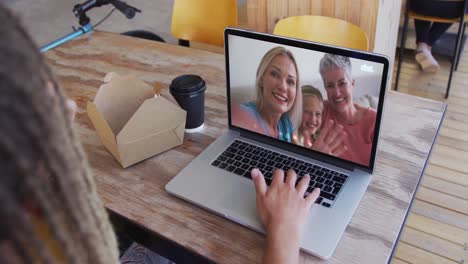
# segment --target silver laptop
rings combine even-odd
[[[257,214],[254,184],[250,176],[250,169],[258,168],[264,173],[267,183],[271,182],[272,170],[276,168],[295,170],[299,178],[307,173],[312,176],[308,192],[317,187],[321,189],[321,196],[311,208],[301,241],[301,249],[320,258],[331,257],[341,238],[371,179],[375,164],[378,140],[388,76],[389,60],[380,55],[266,34],[228,28],[225,32],[225,48],[227,91],[228,130],[208,147],[165,186],[168,192],[256,231],[265,232]],[[312,148],[303,146],[296,140],[291,140],[294,134],[307,128],[304,121],[307,115],[306,102],[307,95],[302,95],[303,107],[299,102],[298,88],[306,85],[314,87],[323,97],[321,124],[321,129],[330,119],[337,118],[347,102],[360,109],[362,119],[358,125],[344,126],[349,135],[344,142],[346,149],[338,156],[313,150],[314,140],[311,136]],[[347,71],[348,85],[353,85],[352,95],[346,93],[342,85],[347,85],[347,79],[327,77],[325,85],[320,72],[320,62],[326,53],[350,58],[351,69]],[[268,52],[278,47],[282,47],[291,53],[297,65],[290,68],[275,67],[274,58],[268,62]],[[264,119],[268,110],[279,113],[278,131],[275,135],[269,130]],[[281,80],[284,90],[275,90],[269,95],[264,80]],[[258,70],[262,60],[267,61],[266,68]],[[286,92],[290,85],[297,94]],[[298,106],[303,118],[297,118]],[[292,108],[297,109],[294,116]],[[257,72],[262,75],[257,78]],[[257,85],[261,81],[264,85]]]

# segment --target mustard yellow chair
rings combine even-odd
[[[303,16],[295,16],[289,17],[279,20],[274,29],[274,34],[293,38],[302,39],[338,46],[361,50],[368,51],[369,47],[369,43],[367,35],[361,28],[349,22],[339,19],[330,17],[320,16],[305,15]]]
[[[452,56],[451,61],[451,67],[449,75],[448,82],[445,95],[445,98],[448,98],[450,90],[453,73],[455,71],[457,71],[462,48],[461,45],[463,36],[465,35],[465,28],[468,21],[468,16],[464,12],[467,8],[468,0],[446,0],[449,1],[454,1],[463,2],[463,9],[460,10],[460,16],[457,18],[446,18],[423,15],[415,12],[410,9],[410,0],[407,0],[405,13],[405,17],[401,39],[399,51],[398,63],[395,82],[395,92],[398,88],[399,79],[404,52],[409,19],[410,18],[426,21],[434,22],[447,23],[458,23],[458,31]]]
[[[236,27],[238,23],[237,4],[237,0],[174,0],[171,31],[173,36],[179,39],[179,44],[185,46],[189,46],[189,41],[192,41],[219,46],[223,46],[224,40],[224,29],[229,26]]]

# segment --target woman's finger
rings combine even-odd
[[[273,177],[271,185],[279,185],[284,183],[284,171],[280,169],[275,169],[273,173]]]
[[[295,185],[297,179],[297,175],[295,171],[291,169],[290,168],[287,172],[286,183],[287,184],[294,189]]]
[[[346,145],[342,144],[332,150],[330,154],[334,155],[335,156],[340,156],[349,149],[348,148]]]
[[[345,140],[348,135],[346,132],[342,131],[341,132],[337,132],[335,137],[333,141],[329,144],[330,149],[333,149],[337,147],[338,146],[343,144]]]
[[[299,139],[296,133],[293,134],[291,139],[293,144],[300,145]]]
[[[332,120],[327,120],[323,126],[315,142],[321,144],[321,143],[325,143],[329,134],[334,126],[335,122]]]
[[[308,207],[309,207],[313,204],[314,204],[318,197],[319,197],[320,193],[320,189],[318,188],[314,188],[314,190],[307,196],[305,200],[306,200]]]
[[[255,168],[251,170],[251,176],[254,182],[257,196],[263,196],[265,195],[267,190],[267,186],[263,175],[259,169]]]
[[[296,188],[300,195],[303,197],[307,189],[310,182],[310,178],[309,174],[305,174],[299,182]]]

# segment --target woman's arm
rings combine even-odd
[[[261,220],[267,232],[262,263],[274,264],[287,263],[298,263],[300,243],[304,225],[307,219],[308,211],[320,194],[320,190],[316,188],[311,194],[304,198],[304,195],[310,181],[310,177],[307,173],[295,188],[295,184],[297,177],[296,173],[291,170],[288,171],[286,181],[284,178],[284,172],[278,169],[273,172],[273,180],[268,191],[265,180],[261,172],[257,169],[253,169],[251,173],[256,187],[256,197],[257,209]]]

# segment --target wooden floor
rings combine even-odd
[[[466,45],[458,70],[454,75],[449,99],[444,99],[450,67],[449,59],[445,57],[436,57],[441,65],[441,69],[435,74],[423,74],[414,60],[412,52],[407,52],[403,63],[399,85],[399,91],[410,94],[447,102],[448,108],[438,139],[432,153],[429,164],[424,175],[413,205],[398,243],[397,248],[391,263],[468,263],[468,142],[468,48]],[[396,62],[393,76],[396,76]]]

